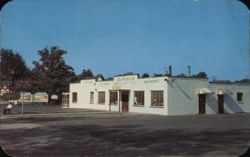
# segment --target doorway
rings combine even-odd
[[[129,91],[121,91],[121,98],[122,112],[128,112],[129,108]]]
[[[206,94],[198,94],[198,97],[199,101],[198,99],[199,103],[199,114],[205,114],[206,108]]]
[[[62,93],[62,107],[65,108],[69,108],[69,93]]]
[[[219,114],[223,114],[224,112],[224,95],[222,94],[223,95],[218,95],[218,112]]]

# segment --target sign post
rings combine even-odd
[[[23,114],[23,109],[24,97],[24,92],[22,92],[22,116]]]

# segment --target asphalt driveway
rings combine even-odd
[[[63,110],[65,111],[61,112],[37,114],[15,115],[1,116],[0,133],[0,145],[7,153],[13,156],[94,156],[238,156],[246,151],[250,144],[250,114],[246,113],[236,114],[212,115],[173,116],[146,115],[142,114],[122,113],[87,110],[81,110],[77,112]]]

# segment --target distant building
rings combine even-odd
[[[184,78],[180,77],[166,77],[168,76],[145,78],[138,78],[138,75],[130,75],[126,76],[119,76],[115,77],[111,80],[97,80],[93,79],[85,80],[81,80],[80,83],[74,83],[70,84],[70,93],[63,93],[64,102],[63,107],[74,108],[81,108],[112,111],[123,112],[132,112],[153,114],[170,115],[204,114],[224,113],[245,112],[250,112],[250,84],[238,83],[231,83],[209,82],[208,79],[193,78],[187,77]]]

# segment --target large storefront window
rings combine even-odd
[[[117,91],[110,91],[110,104],[113,105],[117,105],[118,96]]]
[[[163,91],[151,91],[151,105],[154,106],[163,107],[164,106]]]
[[[144,105],[144,91],[135,91],[134,94],[134,105]]]
[[[98,104],[105,104],[105,92],[98,92]]]

